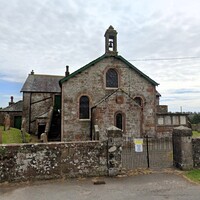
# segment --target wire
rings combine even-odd
[[[179,60],[194,59],[200,59],[200,57],[173,57],[169,58],[153,58],[141,59],[137,59],[127,60],[130,61],[159,61],[164,60],[162,61],[167,60]]]

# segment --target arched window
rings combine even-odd
[[[116,127],[123,130],[123,117],[121,113],[117,113],[115,118],[116,122]]]
[[[117,112],[116,114],[115,112],[115,126],[120,129],[124,131],[125,133],[125,114],[121,112]]]
[[[111,68],[112,69],[109,69],[106,73],[106,87],[114,88],[118,88],[118,74],[116,70]]]
[[[79,119],[89,119],[89,100],[88,96],[81,96],[79,102]]]

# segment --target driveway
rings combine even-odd
[[[101,178],[101,180],[105,181],[105,184],[101,184],[97,185],[93,184],[94,178],[80,179],[76,179],[53,181],[46,181],[42,183],[37,182],[37,183],[29,185],[13,186],[0,186],[0,200],[40,200],[38,199],[47,200],[94,200],[123,200],[167,200],[165,199],[174,200],[200,200],[200,185],[198,185],[191,183],[182,177],[177,175],[173,173],[159,172],[154,172],[146,175],[141,175],[125,177],[111,178]]]

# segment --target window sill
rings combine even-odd
[[[90,119],[79,119],[79,121],[84,122],[90,121]]]
[[[115,90],[120,89],[118,87],[114,88],[115,87],[111,88],[107,87],[104,89],[109,90]]]

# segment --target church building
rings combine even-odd
[[[117,31],[111,26],[105,31],[105,54],[76,71],[60,80],[60,84],[62,93],[62,110],[62,118],[61,123],[62,131],[62,140],[83,140],[92,139],[95,135],[96,130],[100,133],[100,137],[106,137],[106,129],[111,126],[115,126],[123,130],[124,135],[130,134],[136,137],[144,136],[144,134],[155,135],[156,131],[156,118],[157,94],[156,87],[158,83],[147,76],[129,62],[124,58],[118,54],[117,47]]]
[[[169,113],[167,106],[159,105],[160,94],[156,91],[157,82],[153,80],[138,69],[124,58],[118,54],[117,47],[117,31],[111,26],[105,31],[105,53],[101,56],[71,74],[67,65],[65,76],[40,75],[36,74],[32,71],[29,75],[22,88],[23,96],[23,112],[22,117],[26,119],[26,126],[27,132],[39,135],[46,131],[49,140],[64,141],[69,141],[103,139],[107,137],[107,127],[115,126],[123,130],[124,137],[142,137],[145,135],[162,137],[171,134],[174,127],[181,125],[187,126],[187,115],[180,113]]]

